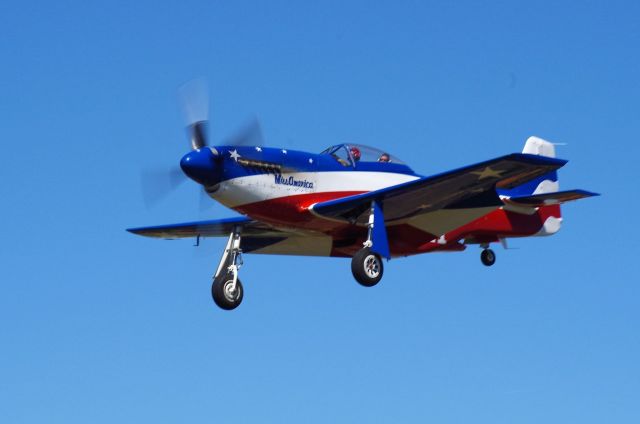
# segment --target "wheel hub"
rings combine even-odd
[[[225,297],[226,298],[230,301],[235,302],[237,299],[239,295],[239,289],[237,283],[234,288],[233,280],[228,280],[225,284],[223,288],[223,292]]]
[[[366,257],[364,264],[365,271],[367,275],[371,278],[376,278],[378,275],[380,271],[378,260],[374,255],[370,255]]]

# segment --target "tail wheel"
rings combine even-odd
[[[376,285],[381,279],[383,275],[383,263],[381,257],[377,254],[371,251],[370,248],[363,248],[354,255],[351,265],[352,273],[358,283],[366,287],[370,287]]]
[[[238,278],[235,285],[235,289],[233,286],[233,274],[226,274],[223,278],[219,278],[214,281],[211,288],[212,297],[216,305],[222,309],[227,310],[232,310],[239,306],[243,298],[243,287],[241,282]]]
[[[489,249],[484,249],[481,254],[481,259],[482,263],[486,266],[491,266],[495,263],[496,259],[496,256],[493,250]]]

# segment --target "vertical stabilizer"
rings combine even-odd
[[[503,196],[508,196],[512,202],[525,199],[534,199],[546,194],[559,192],[559,186],[557,172],[553,171],[510,190],[500,191],[499,194]],[[535,207],[535,212],[543,221],[541,229],[535,234],[539,236],[546,236],[554,234],[560,229],[562,221],[561,213],[559,204],[552,205],[530,205],[530,207]],[[532,136],[527,139],[522,153],[527,154],[556,158],[555,145],[538,137]]]
[[[532,136],[527,139],[522,153],[549,157],[556,158],[555,150],[555,146],[551,143],[538,137]]]
[[[528,196],[555,192],[559,191],[559,186],[557,172],[553,171],[512,189],[498,191],[501,196]],[[551,143],[538,137],[532,136],[527,139],[522,153],[550,157],[555,158],[555,146]]]

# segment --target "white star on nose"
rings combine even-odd
[[[238,158],[242,157],[240,155],[237,151],[237,149],[232,150],[234,151],[229,151],[230,155],[230,157],[234,159],[237,163],[238,159]]]

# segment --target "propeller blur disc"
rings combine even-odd
[[[186,83],[179,88],[178,92],[190,139],[192,149],[198,149],[208,145],[207,125],[209,117],[209,91],[207,83],[204,78],[197,78]]]

